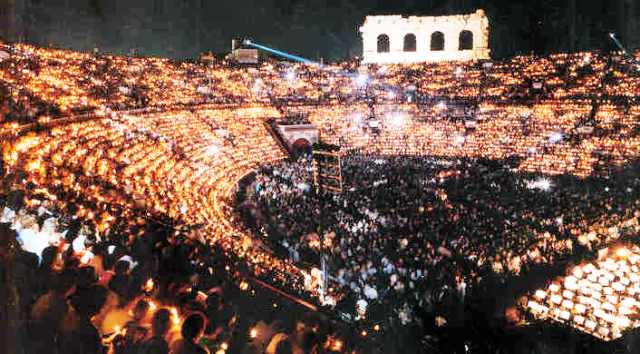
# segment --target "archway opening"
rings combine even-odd
[[[306,139],[304,138],[298,138],[292,145],[292,152],[295,157],[303,156],[304,155],[308,155],[312,153],[312,146],[310,142]]]
[[[464,31],[460,32],[459,39],[459,50],[472,50],[473,48],[473,32],[466,30],[462,30]]]
[[[405,35],[404,40],[404,51],[407,52],[415,52],[416,50],[416,37],[414,34],[410,33]]]
[[[377,37],[377,52],[380,53],[389,52],[390,50],[390,41],[388,35],[384,34],[382,34]]]
[[[441,32],[437,31],[431,34],[431,41],[430,45],[431,51],[440,51],[444,50],[445,42],[444,34]]]

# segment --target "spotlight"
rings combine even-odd
[[[363,86],[367,84],[369,78],[368,77],[366,74],[359,74],[356,78],[356,83],[359,87]]]
[[[542,191],[548,191],[552,188],[553,184],[548,178],[543,178],[541,177],[534,181],[531,181],[527,182],[527,187],[530,189],[538,189]]]
[[[405,118],[404,114],[397,112],[398,113],[393,113],[388,115],[387,118],[387,124],[389,128],[394,129],[401,129],[404,127],[405,123]]]
[[[539,185],[541,190],[546,191],[550,190],[551,186],[551,182],[547,179],[542,179],[541,181],[540,179]]]
[[[564,136],[562,132],[554,132],[549,135],[549,141],[551,144],[555,144],[562,141],[564,137]]]
[[[295,70],[291,69],[287,71],[285,75],[285,79],[290,82],[294,81],[296,78],[296,74]]]

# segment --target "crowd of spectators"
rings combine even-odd
[[[0,312],[11,321],[3,334],[3,349],[15,353],[129,353],[140,354],[181,353],[231,353],[262,354],[347,352],[353,347],[362,349],[341,326],[300,306],[293,304],[252,282],[246,273],[229,271],[230,262],[220,248],[210,247],[175,232],[162,224],[147,224],[143,234],[128,244],[117,238],[103,239],[72,219],[57,216],[41,205],[35,215],[22,209],[17,212],[5,205],[0,220],[0,233],[2,237],[3,293],[7,295]],[[3,199],[2,204],[11,204]]]
[[[523,171],[544,173],[556,175],[567,173],[583,177],[589,176],[595,171],[601,171],[621,166],[637,158],[640,147],[637,118],[640,113],[640,105],[621,106],[602,104],[591,119],[591,104],[568,101],[548,101],[527,105],[482,103],[475,112],[463,111],[442,101],[435,105],[427,107],[406,104],[400,105],[381,104],[377,106],[375,118],[368,116],[368,107],[364,104],[344,106],[322,107],[307,109],[310,121],[319,128],[320,134],[327,142],[341,146],[344,150],[357,150],[367,154],[431,156],[486,158],[499,160],[517,158],[520,162],[517,168]]]
[[[268,62],[255,67],[245,67],[83,53],[18,44],[0,46],[0,136],[2,140],[2,197],[9,191],[24,192],[24,208],[33,212],[44,203],[54,214],[84,221],[96,236],[88,266],[80,254],[63,242],[37,256],[58,260],[48,264],[22,252],[26,268],[43,268],[41,276],[30,278],[19,292],[21,326],[38,326],[45,334],[33,343],[84,353],[92,349],[72,347],[82,341],[57,340],[64,331],[72,338],[108,335],[113,351],[122,343],[159,347],[174,337],[163,335],[167,314],[157,309],[169,306],[170,331],[179,332],[172,320],[179,316],[183,338],[171,350],[195,353],[203,318],[189,315],[194,308],[208,318],[210,307],[203,298],[214,298],[206,265],[221,257],[230,261],[222,273],[240,272],[312,301],[335,305],[351,318],[361,319],[380,309],[392,307],[402,325],[416,320],[415,308],[428,308],[434,297],[463,298],[486,274],[518,274],[533,264],[553,262],[555,258],[606,243],[637,227],[635,161],[640,154],[638,87],[638,69],[619,54],[586,53],[515,57],[501,61],[375,66],[360,71],[354,62],[323,66]],[[315,124],[323,140],[350,152],[345,165],[345,195],[327,198],[326,206],[314,195],[309,160],[281,163],[287,156],[263,123],[271,119]],[[119,307],[131,312],[132,330],[105,328],[88,320],[113,307],[114,292]],[[247,222],[237,216],[235,197],[240,179],[259,169],[244,210],[254,217]],[[331,287],[320,292],[316,268],[321,247],[331,252]],[[163,234],[161,249],[148,234],[149,225],[159,222],[176,233]],[[118,241],[128,252],[128,265],[112,257],[108,243]],[[174,265],[160,278],[152,277],[166,251]],[[194,298],[185,309],[173,301],[183,292]],[[71,316],[69,328],[41,325]],[[159,294],[139,296],[150,278]],[[449,312],[435,317],[439,326],[455,318]],[[337,345],[324,336],[317,344],[326,349]],[[329,230],[316,234],[319,218]],[[174,279],[174,272],[190,279]],[[136,330],[142,320],[147,329]]]
[[[275,123],[279,125],[307,125],[311,124],[311,122],[306,115],[301,113],[301,114],[286,115],[285,117],[278,119]]]
[[[274,246],[296,262],[313,260],[317,265],[322,251],[331,254],[330,273],[334,281],[350,291],[354,305],[358,300],[395,307],[401,318],[411,317],[401,309],[423,306],[434,288],[454,289],[462,300],[468,287],[474,285],[490,272],[506,276],[519,274],[533,264],[553,264],[558,257],[566,257],[582,250],[621,236],[622,223],[628,230],[637,230],[637,216],[632,212],[637,204],[640,179],[634,167],[612,176],[581,180],[568,176],[552,178],[543,175],[514,172],[508,162],[468,159],[438,159],[430,157],[388,157],[372,155],[352,155],[343,159],[342,172],[346,191],[338,195],[314,194],[311,185],[313,170],[310,158],[261,167],[248,193],[249,200],[243,203],[244,214],[256,223],[255,228],[266,232]],[[602,223],[613,229],[604,231]],[[324,233],[321,238],[317,233],[320,228]]]
[[[177,62],[161,58],[122,57],[99,53],[84,53],[31,46],[26,44],[0,45],[0,50],[5,54],[0,61],[0,95],[3,99],[2,110],[5,122],[23,124],[108,108],[118,110],[154,107],[172,107],[205,103],[230,104],[271,103],[279,106],[319,104],[332,105],[357,102],[374,97],[377,102],[431,102],[435,99],[456,99],[494,104],[554,100],[588,102],[604,100],[620,105],[635,103],[639,71],[636,64],[619,53],[606,54],[597,52],[551,55],[546,57],[520,56],[500,61],[452,62],[402,65],[371,66],[365,71],[359,70],[355,61],[329,65],[310,65],[293,63],[267,62],[256,67],[234,67],[226,63]]]
[[[193,229],[193,236],[206,244],[221,244],[226,251],[246,260],[258,275],[294,286],[298,291],[303,289],[303,274],[260,248],[229,216],[233,208],[230,198],[237,181],[254,169],[260,162],[282,159],[285,155],[263,126],[251,123],[274,110],[268,106],[255,108],[182,110],[170,111],[154,114],[109,114],[103,118],[65,124],[43,132],[24,134],[14,141],[6,141],[3,147],[3,160],[6,168],[4,181],[8,188],[27,191],[27,206],[31,207],[36,200],[45,199],[51,201],[57,211],[87,220],[99,232],[108,234],[115,231],[137,235],[139,226],[146,220],[171,219],[174,226]]]

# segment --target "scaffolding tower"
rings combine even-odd
[[[343,185],[341,163],[341,155],[339,151],[331,151],[327,149],[314,149],[312,153],[313,157],[314,186],[318,192],[342,193],[343,189]]]

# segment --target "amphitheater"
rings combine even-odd
[[[285,118],[292,113],[304,114],[326,143],[339,145],[343,151],[382,156],[428,156],[453,159],[511,160],[514,173],[571,177],[577,179],[608,178],[632,169],[640,153],[639,100],[640,72],[622,55],[597,53],[557,54],[544,57],[518,56],[505,60],[369,66],[366,74],[358,73],[354,64],[349,62],[321,67],[287,63],[268,63],[252,68],[175,62],[167,59],[97,55],[18,44],[0,47],[11,55],[0,62],[0,134],[2,142],[2,178],[5,190],[22,191],[25,209],[35,211],[40,207],[84,221],[103,239],[120,233],[135,238],[150,220],[168,220],[178,228],[187,228],[188,237],[221,250],[256,279],[319,307],[326,300],[310,282],[311,269],[274,255],[266,243],[240,222],[233,201],[240,181],[263,166],[291,158],[269,128],[268,120]],[[616,246],[601,253],[601,258],[573,272],[573,279],[552,279],[521,305],[538,318],[552,318],[609,341],[620,337],[626,329],[638,327],[639,295],[636,282],[638,254],[632,246],[619,250],[616,242],[638,230],[637,193],[634,189],[624,208],[609,208],[591,219],[575,219],[563,226],[570,238],[544,231],[529,236],[529,247],[495,262],[496,273],[517,272],[512,261],[543,263],[530,254],[538,247],[558,255],[571,255],[576,244],[594,251]],[[375,134],[360,128],[372,110],[360,81],[363,74],[376,99],[374,107],[382,128]],[[577,284],[584,289],[596,283],[588,300],[580,303]],[[331,284],[328,295],[335,303],[343,292],[338,284]],[[608,284],[627,296],[605,293]],[[622,270],[628,275],[615,278],[604,273]],[[600,274],[592,278],[578,277],[589,272]],[[626,307],[611,306],[625,301]]]

